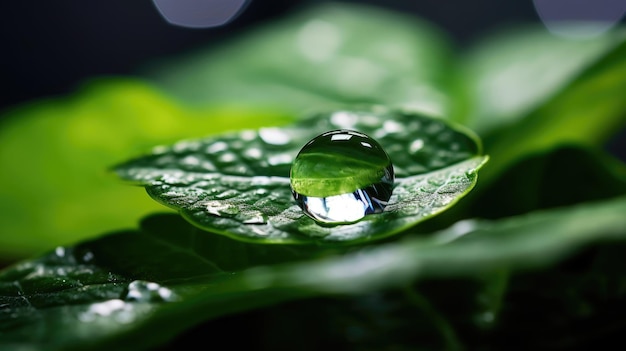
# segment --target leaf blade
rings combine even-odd
[[[201,228],[243,240],[280,243],[340,242],[378,239],[395,233],[446,210],[475,186],[477,172],[488,159],[480,154],[481,144],[472,133],[436,118],[431,118],[415,113],[376,108],[372,110],[346,111],[314,115],[289,127],[257,131],[245,130],[238,133],[200,140],[183,141],[170,148],[159,148],[158,152],[113,167],[119,177],[145,185],[149,195],[159,202],[181,211],[184,217]],[[397,178],[394,192],[386,211],[380,214],[371,215],[356,223],[330,227],[320,226],[302,212],[293,201],[288,178],[290,164],[301,146],[318,134],[338,128],[350,128],[375,137],[391,156]],[[250,158],[252,152],[258,157]]]

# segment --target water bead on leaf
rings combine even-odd
[[[367,135],[353,130],[341,129],[326,132],[310,140],[299,152],[292,165],[290,173],[290,181],[292,193],[297,203],[308,216],[321,223],[336,224],[356,222],[369,214],[379,213],[383,211],[392,193],[394,181],[394,172],[391,160],[379,143]]]

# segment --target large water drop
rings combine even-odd
[[[312,139],[300,150],[291,167],[290,176],[292,193],[297,203],[307,215],[319,222],[327,224],[336,224],[356,222],[369,214],[379,213],[383,211],[392,193],[394,180],[394,172],[391,160],[380,144],[366,134],[346,129],[340,129],[324,133]]]

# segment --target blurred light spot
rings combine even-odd
[[[250,0],[153,0],[156,7],[161,14],[169,23],[183,27],[198,28],[204,28],[220,26],[232,21],[243,11]]]
[[[306,23],[299,32],[297,38],[297,44],[303,55],[311,61],[316,62],[322,62],[328,60],[334,56],[341,45],[343,40],[340,30],[334,25],[328,22],[320,20],[313,20]]]
[[[533,0],[534,5],[540,18],[548,30],[552,33],[556,35],[573,38],[588,38],[600,35],[612,28],[619,22],[626,12],[626,1],[622,0]]]
[[[358,120],[358,116],[354,114],[348,112],[340,111],[332,114],[331,119],[332,124],[341,128],[347,128],[345,129],[352,128],[356,124]]]

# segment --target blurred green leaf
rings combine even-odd
[[[475,186],[478,171],[487,160],[481,153],[480,143],[471,132],[449,125],[443,120],[412,113],[378,108],[373,110],[345,111],[316,114],[287,127],[244,131],[198,140],[184,140],[170,147],[158,147],[153,154],[140,157],[114,167],[114,171],[122,178],[144,185],[154,199],[181,212],[184,217],[199,227],[238,239],[277,243],[325,242],[349,242],[378,239],[396,233],[443,211],[452,206]],[[302,146],[321,133],[343,128],[359,131],[375,138],[391,157],[396,178],[392,197],[382,213],[367,216],[356,223],[333,226],[322,226],[306,215],[296,204],[292,196],[289,177],[292,162]]]
[[[562,91],[580,75],[625,41],[626,33],[623,29],[610,31],[601,36],[587,39],[574,39],[555,36],[540,25],[532,26],[528,25],[503,30],[488,36],[472,46],[465,55],[460,56],[463,62],[460,80],[467,85],[468,105],[462,111],[459,106],[453,119],[461,121],[482,135],[486,135],[523,117]]]
[[[283,301],[329,294],[362,294],[379,290],[405,286],[417,279],[466,277],[475,278],[506,269],[519,272],[550,266],[590,244],[626,239],[626,197],[537,213],[493,222],[463,222],[426,237],[419,236],[391,243],[368,247],[336,256],[319,247],[251,244],[207,233],[186,223],[178,215],[168,214],[145,219],[141,230],[115,233],[70,247],[60,247],[39,258],[21,262],[0,272],[0,343],[9,349],[64,350],[146,349],[165,342],[192,325],[223,315]]]
[[[259,109],[252,110],[226,105],[192,109],[183,107],[145,83],[129,79],[108,79],[92,83],[74,96],[35,102],[6,112],[1,116],[0,139],[0,164],[4,165],[0,177],[0,227],[3,233],[0,237],[0,255],[6,259],[24,257],[58,245],[71,243],[99,232],[132,227],[138,218],[162,207],[147,198],[143,192],[120,185],[105,171],[110,165],[147,150],[155,144],[171,142],[187,137],[199,137],[229,130],[283,124],[289,120],[284,112]]]
[[[575,145],[564,145],[554,149],[528,156],[513,164],[495,182],[484,187],[478,184],[476,193],[470,194],[464,204],[468,210],[467,216],[486,218],[499,218],[527,213],[535,210],[559,207],[584,202],[602,200],[617,196],[626,195],[626,165],[604,152]]]
[[[623,97],[626,86],[626,41],[622,40],[621,44],[617,46],[584,71],[562,90],[522,118],[490,133],[484,137],[485,152],[492,156],[492,162],[485,168],[483,178],[488,184],[517,160],[531,154],[566,144],[576,144],[594,147],[601,147],[619,130],[626,126],[626,101]]]
[[[290,109],[297,114],[350,107],[355,104],[381,104],[391,107],[411,107],[423,112],[445,116],[450,103],[445,92],[453,65],[448,39],[436,28],[416,17],[355,4],[322,3],[304,8],[288,17],[250,30],[227,43],[167,61],[147,71],[146,75],[168,92],[184,101],[196,104],[222,102],[260,106],[277,106]]]

